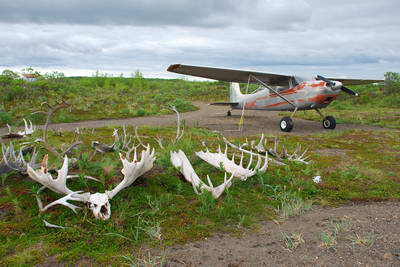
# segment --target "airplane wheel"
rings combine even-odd
[[[335,129],[336,125],[336,121],[334,117],[332,116],[326,116],[323,120],[322,122],[323,128],[328,129]]]
[[[227,113],[227,116],[231,116],[231,112],[230,109]]]
[[[293,120],[289,117],[283,117],[280,122],[280,127],[281,131],[288,132],[289,132],[293,129],[294,123],[293,125]]]

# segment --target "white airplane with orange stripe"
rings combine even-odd
[[[169,66],[167,70],[171,72],[230,82],[230,97],[229,102],[215,103],[211,105],[226,105],[234,109],[264,110],[275,111],[293,111],[291,116],[283,117],[280,122],[280,129],[285,132],[290,132],[294,126],[292,118],[297,110],[316,110],[323,119],[322,124],[325,129],[334,129],[336,126],[336,119],[332,116],[323,116],[320,109],[327,107],[331,102],[337,98],[341,91],[358,97],[358,94],[343,85],[355,85],[382,82],[382,80],[345,79],[339,78],[326,78],[319,75],[314,78],[306,79],[293,75],[287,75],[249,71],[206,67],[177,64]],[[249,94],[242,94],[239,83],[255,83],[261,85],[258,89]],[[230,109],[227,115],[231,115]]]

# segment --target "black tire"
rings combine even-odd
[[[332,116],[326,116],[323,120],[322,122],[323,128],[328,129],[335,129],[336,125],[336,121],[334,117]]]
[[[281,131],[285,132],[289,132],[293,129],[294,123],[293,125],[293,120],[289,117],[283,117],[280,122],[280,127]]]
[[[231,112],[230,109],[227,113],[227,116],[231,116]]]

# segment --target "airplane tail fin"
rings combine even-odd
[[[234,82],[230,83],[230,102],[238,102],[238,99],[243,95],[240,90],[240,86],[239,83],[232,83]]]

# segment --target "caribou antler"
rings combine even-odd
[[[227,145],[226,145],[224,154],[221,151],[220,145],[218,148],[218,152],[216,153],[209,152],[208,147],[205,152],[201,151],[196,153],[196,155],[208,163],[217,168],[222,167],[226,172],[230,173],[239,178],[243,181],[247,180],[247,178],[252,176],[259,172],[264,173],[268,166],[268,156],[265,157],[263,166],[261,168],[261,158],[258,154],[258,160],[256,166],[251,170],[251,165],[253,161],[253,154],[250,154],[250,159],[248,164],[246,168],[243,167],[243,153],[242,151],[240,162],[238,166],[235,162],[235,154],[233,154],[231,161],[228,157],[227,152]]]
[[[218,186],[214,187],[208,175],[207,177],[208,185],[205,184],[198,176],[195,172],[190,162],[183,151],[179,150],[178,152],[171,151],[170,153],[171,157],[171,161],[172,165],[180,171],[187,181],[191,183],[196,194],[200,194],[205,190],[211,192],[212,196],[216,199],[221,196],[225,189],[229,188],[232,184],[232,180],[234,177],[234,173],[228,180],[225,172],[224,182]]]

